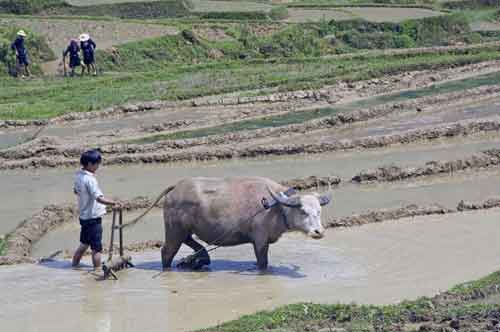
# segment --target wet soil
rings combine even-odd
[[[220,249],[212,254],[213,263],[210,270],[203,272],[172,271],[152,279],[160,270],[159,252],[155,251],[132,255],[137,268],[121,272],[119,282],[96,282],[95,277],[87,273],[89,261],[82,272],[69,269],[69,261],[58,261],[41,265],[22,265],[0,268],[0,279],[4,288],[0,303],[4,309],[0,314],[0,324],[8,329],[51,331],[65,331],[86,326],[89,330],[124,331],[135,331],[139,328],[150,331],[182,331],[214,325],[241,315],[291,302],[347,303],[351,302],[384,304],[425,295],[431,296],[464,280],[473,280],[491,272],[500,264],[497,220],[500,216],[497,209],[450,216],[431,216],[413,218],[410,223],[405,220],[368,225],[358,228],[328,231],[326,237],[321,241],[306,240],[300,235],[289,234],[271,248],[271,269],[269,274],[259,276],[252,270],[254,258],[251,248],[247,246]],[[64,311],[63,315],[54,320],[53,313]],[[31,312],[29,320],[24,319],[27,309]],[[190,252],[183,248],[179,258]]]

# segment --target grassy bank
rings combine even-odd
[[[233,25],[217,25],[217,29],[224,31],[226,37],[219,40],[207,40],[186,29],[183,34],[144,40],[119,46],[120,54],[119,60],[111,53],[99,52],[98,57],[102,69],[114,71],[142,71],[160,68],[172,63],[199,63],[217,60],[257,59],[281,57],[316,57],[325,55],[349,53],[369,49],[404,48],[445,45],[461,42],[480,42],[482,38],[479,34],[471,35],[467,17],[459,14],[415,20],[410,20],[400,23],[372,23],[362,20],[320,22],[316,24],[296,24],[287,26],[269,35],[257,35],[247,24]]]
[[[380,306],[376,305],[336,304],[320,304],[304,303],[289,305],[270,311],[263,311],[252,315],[244,316],[239,319],[211,328],[199,330],[205,332],[221,332],[292,331],[296,332],[317,331],[442,331],[464,330],[469,331],[477,331],[494,330],[500,316],[500,305],[494,301],[490,304],[485,304],[486,300],[496,294],[496,290],[500,285],[500,272],[496,272],[484,278],[456,286],[449,291],[431,298],[423,297],[413,301],[405,301],[399,304]]]
[[[440,53],[407,54],[403,55],[357,56],[345,58],[299,58],[242,62],[219,62],[195,65],[174,65],[150,72],[120,73],[92,78],[65,79],[57,78],[38,79],[22,82],[9,79],[0,81],[0,119],[28,119],[49,118],[69,112],[82,112],[96,110],[112,105],[122,104],[128,102],[154,100],[175,100],[238,91],[276,87],[282,90],[291,90],[303,88],[313,88],[333,83],[339,80],[356,81],[413,70],[434,69],[462,65],[500,58],[500,51],[495,47],[461,51],[452,51]]]

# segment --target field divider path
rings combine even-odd
[[[479,120],[466,120],[439,126],[405,131],[391,134],[365,137],[354,139],[345,139],[326,142],[279,144],[272,144],[250,147],[235,145],[206,148],[187,151],[175,151],[171,149],[163,149],[158,146],[154,145],[155,149],[145,148],[139,145],[103,146],[101,150],[108,165],[118,165],[148,163],[165,163],[195,161],[224,160],[240,158],[252,158],[268,156],[277,156],[307,154],[318,154],[328,152],[382,148],[397,145],[439,140],[457,137],[465,137],[479,134],[492,133],[498,134],[500,130],[500,117],[496,116]],[[59,167],[73,167],[78,165],[78,159],[74,156],[79,156],[85,147],[75,147],[68,149],[53,144],[52,140],[45,138],[38,138],[32,147],[16,152],[16,150],[10,151],[12,155],[6,155],[4,150],[4,158],[8,156],[9,160],[0,160],[0,169],[54,168]],[[17,154],[21,159],[16,159]]]

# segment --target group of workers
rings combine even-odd
[[[84,33],[80,35],[78,39],[71,39],[69,44],[63,53],[63,60],[64,72],[66,76],[66,60],[69,55],[69,60],[70,76],[74,76],[77,67],[82,66],[81,76],[84,76],[86,69],[89,74],[97,75],[97,71],[95,61],[95,50],[97,46],[94,41],[90,38],[89,34]],[[25,39],[27,35],[25,31],[21,30],[17,32],[17,36],[14,42],[12,43],[11,48],[16,54],[16,61],[17,75],[23,78],[26,76],[31,76],[29,55],[25,43]],[[80,54],[83,56],[83,65],[81,59]]]

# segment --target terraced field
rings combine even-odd
[[[500,183],[500,43],[491,27],[491,9],[457,10],[444,15],[437,9],[355,7],[356,2],[323,2],[353,6],[328,9],[289,7],[286,22],[242,18],[257,11],[271,11],[283,2],[208,1],[196,0],[190,17],[134,19],[79,17],[1,16],[3,36],[13,35],[20,26],[46,40],[57,56],[69,38],[88,31],[98,43],[99,77],[69,77],[51,75],[22,80],[0,75],[0,286],[0,326],[8,330],[37,331],[100,330],[113,331],[273,331],[495,331],[500,319],[499,235]],[[71,257],[79,241],[80,229],[72,184],[82,151],[97,147],[105,160],[97,175],[106,195],[123,201],[126,222],[141,214],[164,189],[187,177],[264,176],[302,193],[333,191],[333,202],[322,209],[322,224],[327,230],[322,240],[307,239],[298,232],[287,232],[270,250],[270,269],[264,273],[257,271],[251,246],[224,247],[210,252],[211,266],[197,272],[176,267],[163,272],[159,252],[164,240],[161,205],[156,205],[142,222],[125,230],[125,251],[132,256],[136,268],[118,272],[119,281],[102,281],[87,255],[80,269],[71,269]],[[108,251],[111,214],[103,217],[105,255]],[[71,1],[75,6],[111,4],[118,1]],[[202,19],[206,13],[231,13],[230,18]],[[0,53],[0,64],[10,64],[12,54]],[[183,246],[174,263],[193,251]],[[118,58],[103,49],[115,46]]]

